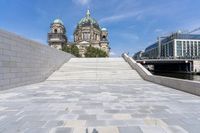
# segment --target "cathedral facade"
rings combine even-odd
[[[103,49],[101,50],[105,51],[108,55],[110,50],[109,45],[108,36],[108,32],[106,28],[103,28],[101,29],[98,23],[95,19],[91,17],[90,12],[91,11],[87,10],[86,16],[79,21],[81,22],[78,23],[74,33],[74,41],[79,49],[79,52],[82,57],[84,57],[84,53],[86,52],[86,48],[91,45],[92,46],[96,48]]]
[[[79,21],[74,32],[74,44],[78,47],[80,56],[83,57],[86,51],[86,48],[90,46],[101,49],[102,50],[106,52],[109,57],[110,48],[109,45],[108,36],[108,32],[106,28],[101,28],[97,21],[93,18],[91,17],[90,12],[91,11],[87,10],[86,16]],[[49,34],[48,35],[48,42],[50,46],[58,49],[62,49],[64,45],[69,45],[68,41],[67,43],[66,31],[63,23],[60,19],[56,19],[51,25],[51,29]]]

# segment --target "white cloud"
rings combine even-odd
[[[128,18],[135,17],[139,16],[142,12],[143,11],[136,11],[138,12],[128,13],[124,14],[114,15],[100,19],[99,22],[103,23],[108,22],[120,21]]]
[[[109,53],[111,57],[116,56],[118,55],[114,52],[112,51]]]
[[[158,29],[160,28],[156,29],[155,30],[156,33],[160,33],[163,32],[163,29]]]
[[[91,1],[92,0],[71,0],[77,4],[84,6],[84,5],[88,5]]]
[[[128,31],[124,32],[126,31],[121,31],[121,33],[118,33],[118,35],[125,39],[128,39],[132,41],[136,41],[140,39],[138,35],[136,33],[126,32]]]

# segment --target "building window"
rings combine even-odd
[[[98,34],[94,33],[94,40],[97,40],[97,35]]]
[[[54,29],[54,33],[57,33],[57,29]]]
[[[183,56],[186,57],[186,52],[187,54],[186,47],[186,43],[187,42],[183,41]]]
[[[171,41],[169,44],[169,56],[172,57],[173,57],[173,43]]]
[[[194,47],[193,43],[194,44],[192,40],[191,43],[191,57],[194,56],[194,52],[193,45]]]
[[[164,47],[165,46],[161,45],[161,56],[164,57]]]
[[[90,41],[90,33],[83,33],[83,40],[88,41]]]
[[[95,34],[95,40],[98,41],[98,34]]]
[[[186,56],[189,57],[191,56],[190,47],[190,43],[191,42],[187,41],[187,51]]]
[[[198,43],[198,56],[200,56],[200,40]]]
[[[177,56],[180,57],[182,56],[182,42],[181,41],[177,41]]]
[[[198,56],[198,51],[197,46],[197,42],[195,40],[194,44],[194,48],[195,56]]]

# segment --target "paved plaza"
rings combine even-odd
[[[200,133],[200,97],[176,90],[149,82],[143,80],[136,71],[131,69],[129,65],[121,58],[110,58],[86,59],[72,58],[69,62],[64,64],[60,69],[53,74],[44,82],[3,91],[0,92],[0,133],[44,133],[48,132],[53,133]]]

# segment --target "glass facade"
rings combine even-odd
[[[173,51],[174,43],[173,42],[169,42],[165,44],[161,44],[161,58],[164,58],[169,57],[169,58],[173,57]]]
[[[182,56],[182,42],[181,41],[177,41],[177,46],[176,44],[177,48],[176,51],[177,49],[177,56],[180,57]]]
[[[200,40],[198,41],[192,41],[194,40],[187,41],[181,40],[183,41],[176,41],[177,47],[176,52],[176,56],[179,57],[185,58],[188,57],[196,58],[200,57]]]
[[[144,56],[147,58],[185,58],[200,58],[200,35],[185,34],[181,34],[175,33],[177,34],[172,34],[172,35],[167,37],[160,41],[160,43],[158,41],[154,44],[150,46],[145,49]],[[160,48],[159,49],[159,44],[160,44]]]
[[[200,56],[200,40],[198,43],[198,56]]]
[[[187,56],[186,52],[187,54],[187,46],[186,48],[187,44],[186,46],[186,41],[183,41],[183,55]]]

